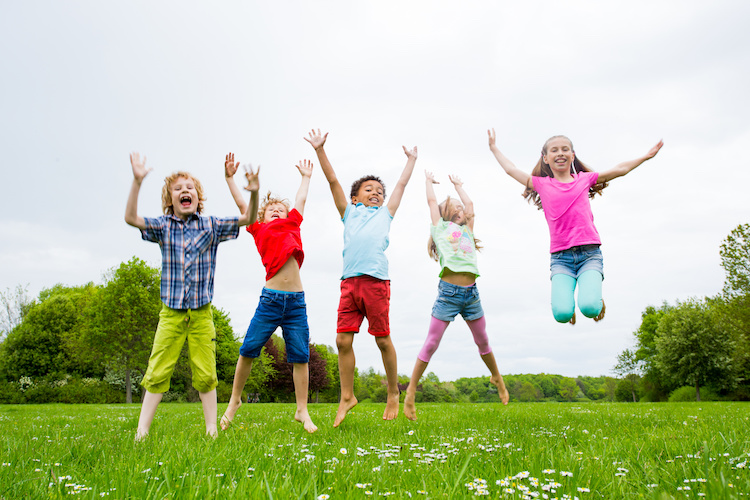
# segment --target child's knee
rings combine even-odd
[[[587,301],[581,303],[579,297],[579,308],[584,316],[589,318],[593,318],[599,315],[601,311],[602,307],[602,303],[601,299],[595,299]]]
[[[574,307],[555,305],[554,303],[552,306],[552,312],[555,320],[560,323],[565,323],[569,322],[572,318],[574,314]]]

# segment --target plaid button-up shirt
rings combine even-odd
[[[142,239],[159,243],[162,255],[161,288],[161,299],[164,304],[173,309],[196,309],[211,302],[213,294],[217,247],[220,242],[237,238],[239,233],[238,217],[219,218],[211,216],[205,217],[194,214],[187,222],[172,215],[163,215],[157,218],[145,218],[145,228],[142,232]]]

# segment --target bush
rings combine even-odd
[[[217,397],[217,401],[220,403],[229,403],[232,393],[232,385],[222,380],[219,380],[218,385],[216,389]],[[243,390],[243,397],[245,394]],[[241,400],[245,401],[246,399]]]
[[[669,402],[696,402],[696,392],[695,387],[689,386],[683,386],[673,391],[670,395],[668,399]],[[701,401],[716,401],[718,398],[711,390],[703,386],[700,390]]]
[[[13,382],[0,381],[0,404],[16,404],[23,403],[25,399],[23,394],[20,390],[18,384]]]
[[[56,402],[72,404],[78,404],[82,403],[87,404],[125,403],[125,394],[116,389],[106,382],[93,379],[81,379],[79,380],[72,380],[65,384],[55,389],[56,395]]]

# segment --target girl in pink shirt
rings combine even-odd
[[[603,265],[599,235],[594,225],[589,200],[607,186],[610,180],[625,175],[644,162],[654,157],[663,145],[661,140],[644,156],[621,163],[609,170],[601,173],[593,172],[577,158],[571,141],[565,136],[554,136],[546,141],[542,149],[541,156],[530,175],[520,170],[500,152],[496,145],[495,130],[488,130],[490,150],[506,173],[525,186],[524,197],[544,211],[550,232],[551,272],[552,295],[551,302],[553,315],[558,322],[576,324],[574,292],[578,285],[578,307],[584,315],[598,321],[604,317],[605,307],[602,298]]]

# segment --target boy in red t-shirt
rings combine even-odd
[[[220,423],[222,430],[227,430],[241,405],[242,392],[251,370],[253,360],[259,356],[262,348],[277,328],[281,326],[285,342],[287,363],[293,363],[293,376],[297,408],[294,418],[303,424],[305,430],[311,433],[317,430],[308,412],[307,406],[309,375],[308,367],[309,355],[309,333],[304,292],[300,276],[300,270],[304,257],[300,235],[300,229],[313,166],[309,160],[305,160],[296,165],[302,177],[296,197],[294,208],[290,210],[287,200],[275,198],[269,192],[258,209],[257,197],[250,199],[258,213],[258,220],[246,228],[253,236],[267,274],[260,300],[243,342],[236,368],[231,399]],[[234,155],[230,152],[225,159],[225,177],[236,204],[243,214],[247,206],[233,178],[239,163],[234,161]],[[248,182],[247,190],[258,190],[258,173],[250,169],[246,174]]]

